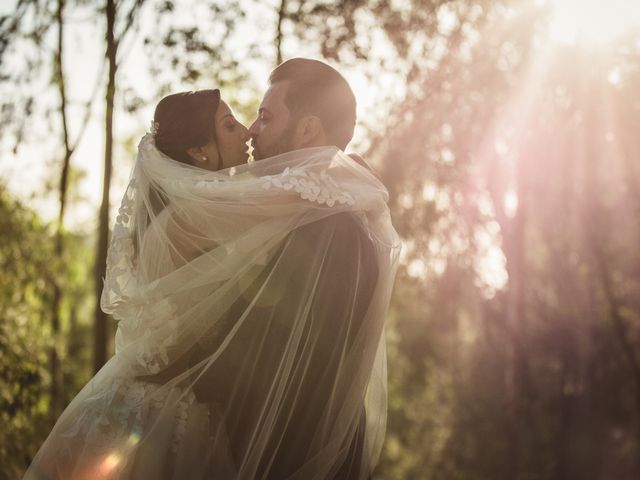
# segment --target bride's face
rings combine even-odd
[[[249,133],[246,127],[237,121],[230,108],[224,101],[220,100],[215,117],[216,140],[202,147],[202,153],[200,156],[198,166],[212,171],[224,169],[246,163],[248,159],[248,148]]]

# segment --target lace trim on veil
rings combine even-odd
[[[282,189],[287,191],[292,190],[299,193],[300,197],[311,202],[315,202],[321,205],[325,204],[332,208],[336,203],[345,204],[351,206],[355,205],[355,199],[347,192],[343,191],[331,176],[327,172],[326,168],[317,173],[299,168],[293,168],[287,167],[282,174],[263,177],[264,181],[262,187],[267,190],[273,187]]]

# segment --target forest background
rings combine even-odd
[[[344,72],[356,91],[360,121],[352,147],[376,167],[389,190],[393,220],[405,246],[387,323],[389,390],[388,437],[374,478],[393,480],[443,479],[447,480],[640,479],[640,7],[629,1],[565,0],[238,0],[4,0],[0,8],[0,479],[18,479],[64,407],[111,354],[114,322],[96,309],[111,225],[135,157],[136,144],[148,127],[156,103],[165,93],[218,86],[245,125],[252,121],[270,70],[283,59],[303,55],[326,60]]]

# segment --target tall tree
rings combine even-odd
[[[284,34],[283,31],[283,23],[287,15],[287,8],[288,4],[287,0],[281,0],[277,13],[277,18],[275,40],[275,49],[276,53],[275,58],[275,65],[278,65],[283,62],[282,48]]]
[[[134,24],[135,16],[145,0],[134,0],[124,16],[123,24],[121,32],[116,32],[117,9],[120,5],[113,0],[106,0],[105,9],[106,30],[105,37],[107,68],[107,79],[105,97],[105,143],[103,171],[102,198],[99,213],[98,231],[94,275],[96,302],[94,312],[94,371],[98,371],[106,363],[109,346],[109,339],[107,317],[100,307],[100,300],[106,269],[106,263],[109,238],[109,227],[110,191],[113,161],[113,146],[114,102],[116,91],[116,76],[118,68],[118,48]]]
[[[64,218],[67,196],[70,161],[73,151],[70,144],[67,114],[67,102],[64,72],[64,14],[65,4],[64,0],[58,0],[55,17],[57,30],[57,45],[54,62],[54,80],[58,87],[60,103],[59,108],[62,131],[62,143],[64,151],[58,191],[59,195],[59,210],[56,228],[54,253],[58,262],[62,262],[62,257],[64,252],[63,239]],[[57,418],[62,408],[62,398],[61,391],[63,387],[63,378],[59,363],[59,351],[61,347],[60,336],[60,306],[62,297],[63,287],[61,276],[57,275],[52,278],[53,293],[52,308],[52,335],[53,343],[51,351],[51,411],[52,418]]]
[[[62,336],[62,322],[65,313],[62,307],[66,274],[64,266],[64,219],[67,205],[72,156],[85,131],[90,115],[94,95],[86,101],[82,115],[84,120],[72,139],[68,113],[68,101],[66,84],[67,76],[64,65],[66,55],[65,46],[67,1],[61,0],[53,3],[29,0],[18,3],[15,13],[0,19],[0,66],[5,67],[4,80],[13,80],[16,92],[3,98],[1,122],[8,128],[2,128],[2,134],[12,138],[15,143],[14,153],[18,150],[24,139],[26,125],[37,124],[40,114],[58,126],[61,155],[59,179],[56,189],[58,204],[58,214],[53,239],[54,245],[52,263],[56,267],[49,270],[46,279],[51,290],[51,346],[49,355],[51,418],[56,418],[64,405],[63,372],[60,361],[65,342]],[[34,95],[28,88],[20,92],[21,87],[36,84],[40,77],[47,75],[51,80],[50,84],[58,98],[58,104],[54,107],[46,106],[46,95]],[[16,51],[23,51],[20,60],[15,57]],[[54,54],[49,58],[42,53],[50,51]]]

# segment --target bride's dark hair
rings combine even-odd
[[[215,116],[220,100],[220,89],[208,89],[206,90],[180,92],[166,96],[157,104],[154,114],[154,137],[156,148],[163,153],[174,160],[190,165],[195,165],[187,152],[189,148],[203,146],[216,139],[215,130]],[[166,207],[169,202],[168,198],[158,185],[149,185],[148,195],[152,212],[157,215]],[[134,247],[137,255],[139,240],[136,235],[137,240]],[[152,219],[147,218],[147,226]]]
[[[156,107],[154,115],[154,121],[156,125],[155,140],[156,147],[164,154],[177,161],[188,164],[194,165],[186,150],[193,147],[201,147],[215,140],[215,116],[220,100],[220,91],[216,89],[182,92],[169,95],[160,100]]]

